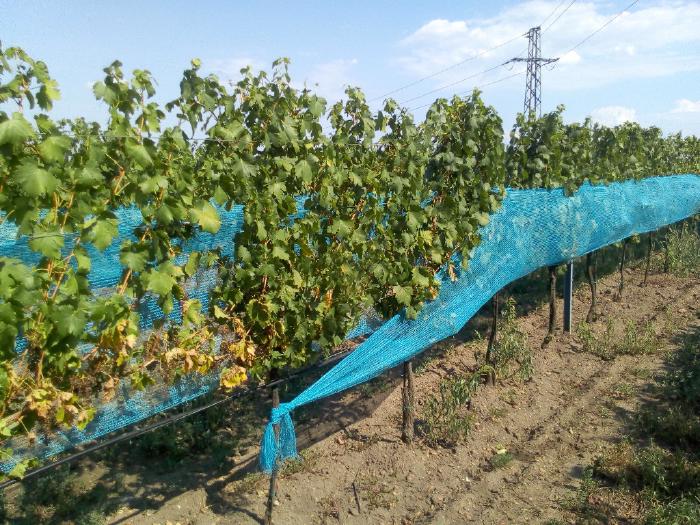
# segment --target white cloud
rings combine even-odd
[[[619,125],[625,122],[633,122],[637,121],[635,109],[623,106],[607,106],[594,109],[591,114],[592,120],[601,124],[608,126],[614,126]]]
[[[338,59],[316,65],[311,70],[306,78],[307,85],[319,94],[327,99],[330,105],[344,96],[345,87],[353,83],[353,79],[352,73],[354,68],[358,63],[357,59],[354,58],[350,59]]]
[[[574,50],[568,52],[563,54],[559,59],[559,64],[578,64],[582,59],[581,55]]]
[[[553,17],[542,28],[542,53],[544,57],[561,57],[554,70],[545,72],[548,89],[573,89],[597,87],[618,81],[667,76],[677,73],[700,70],[700,33],[697,29],[697,22],[700,18],[700,3],[696,0],[657,0],[657,4],[640,3],[631,11],[625,13],[574,51],[567,51],[603,25],[620,8],[607,2],[590,1],[575,2],[551,28],[547,28]],[[484,51],[526,31],[530,27],[544,20],[559,4],[558,0],[532,0],[506,7],[493,17],[462,20],[435,19],[427,22],[399,43],[400,56],[396,60],[402,68],[416,77],[425,76],[465,60],[464,64],[426,83],[428,88],[456,81],[516,56],[526,57],[527,42],[523,36],[495,50]],[[457,91],[504,76],[508,71],[496,70],[450,90]]]
[[[240,70],[246,66],[250,66],[255,70],[261,70],[271,66],[251,56],[239,56],[222,59],[213,59],[203,60],[203,70],[208,73],[212,73],[218,76],[222,82],[238,81],[241,77]]]
[[[694,101],[687,99],[681,99],[676,101],[676,107],[670,112],[675,113],[700,113],[700,100]]]

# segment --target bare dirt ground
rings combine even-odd
[[[340,422],[342,429],[306,448],[303,461],[289,465],[281,476],[273,523],[282,524],[341,523],[362,524],[482,523],[487,524],[574,522],[564,506],[580,483],[583,468],[605,449],[624,438],[633,409],[644,400],[646,384],[663,366],[665,353],[673,349],[671,335],[700,324],[700,280],[659,274],[650,275],[647,287],[640,286],[643,270],[627,271],[624,300],[613,301],[619,277],[615,274],[599,281],[600,319],[594,330],[603,331],[609,318],[620,326],[633,322],[637,328],[650,321],[658,338],[657,349],[644,355],[623,355],[607,362],[582,350],[582,344],[575,335],[559,334],[544,350],[539,347],[546,333],[547,307],[539,308],[517,320],[534,350],[534,377],[527,382],[509,381],[480,388],[475,396],[472,432],[464,442],[453,448],[429,448],[418,439],[411,447],[400,442],[401,390],[398,381],[388,378],[334,401],[341,404],[369,396],[380,399],[374,411],[356,422]],[[126,499],[107,521],[116,524],[249,524],[262,523],[267,493],[267,478],[255,473],[244,475],[218,472],[214,468],[191,489],[168,493],[169,478],[162,478],[162,488],[169,496],[155,499],[147,510]],[[475,363],[474,351],[484,351],[485,341],[459,344],[458,340],[441,345],[441,350],[420,365],[416,380],[417,412],[419,417],[426,399],[444,378],[466,372]],[[329,414],[321,412],[305,417],[298,427],[302,443]],[[584,320],[588,305],[588,289],[582,286],[576,293],[574,320]],[[172,484],[180,484],[188,473],[173,475]],[[626,523],[624,516],[612,517],[612,522]],[[499,458],[505,449],[509,462]],[[251,464],[238,458],[237,464]]]

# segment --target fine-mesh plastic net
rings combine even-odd
[[[451,281],[443,272],[440,276],[442,284],[439,296],[423,308],[414,321],[398,315],[386,322],[341,362],[292,400],[273,409],[261,443],[260,466],[266,473],[275,468],[276,461],[296,456],[296,442],[290,412],[298,407],[335,394],[369,380],[409,359],[439,341],[453,335],[496,293],[507,284],[541,267],[562,263],[633,235],[652,231],[700,212],[700,175],[679,175],[618,183],[605,186],[584,185],[571,197],[564,196],[563,190],[510,190],[505,198],[501,209],[491,216],[489,224],[481,230],[482,243],[474,250],[467,269],[458,273],[456,281]],[[275,439],[274,426],[278,422],[280,426],[279,439]]]
[[[677,175],[599,186],[585,185],[572,196],[566,197],[562,190],[509,190],[500,209],[481,231],[482,243],[474,250],[467,270],[459,271],[455,282],[440,274],[443,283],[438,298],[427,304],[413,321],[398,315],[378,327],[375,319],[364,319],[347,337],[373,334],[320,379],[291,401],[274,410],[263,439],[261,450],[261,467],[269,473],[277,460],[297,455],[290,412],[295,408],[334,394],[371,379],[408,359],[439,341],[454,334],[503,286],[543,266],[564,262],[632,235],[654,230],[700,212],[700,175]],[[145,391],[134,391],[123,385],[112,401],[100,405],[92,422],[82,432],[76,429],[39,436],[32,445],[18,439],[8,444],[15,452],[12,459],[0,464],[0,470],[7,471],[25,457],[47,458],[196,398],[218,387],[218,375],[199,376],[194,374],[171,385],[156,385]],[[106,251],[91,250],[92,268],[88,279],[96,293],[112,293],[122,274],[118,247],[142,221],[138,209],[118,210],[119,236]],[[184,253],[218,248],[228,257],[234,253],[233,239],[242,226],[242,207],[237,206],[228,211],[220,209],[222,227],[216,234],[201,233],[185,244]],[[26,237],[17,237],[17,230],[9,221],[0,226],[0,256],[17,258],[30,265],[38,263],[40,257],[30,249]],[[204,309],[209,305],[209,294],[216,281],[216,270],[201,273],[187,283],[188,296],[201,300]],[[154,298],[146,297],[138,306],[142,330],[148,330],[163,315]],[[177,307],[169,316],[172,322],[180,322],[180,313]],[[273,423],[281,423],[280,439],[275,441]],[[24,343],[20,339],[15,347],[21,352]]]

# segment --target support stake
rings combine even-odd
[[[265,518],[264,523],[267,525],[272,525],[272,514],[276,498],[277,484],[278,465],[276,460],[271,474]],[[280,403],[279,398],[279,389],[275,386],[272,390],[272,408],[278,408]],[[279,424],[274,425],[275,440],[279,443],[279,437],[280,431]]]
[[[649,272],[650,271],[651,257],[653,251],[653,247],[654,233],[650,232],[648,236],[647,256],[646,257],[645,271],[644,275],[643,286],[646,286]]]
[[[486,354],[486,364],[493,368],[495,366],[493,353],[496,342],[497,336],[499,309],[499,304],[500,292],[497,292],[492,299],[492,324]],[[487,376],[486,381],[488,385],[493,386],[495,385],[495,373],[490,369]]]
[[[586,267],[590,290],[591,290],[591,304],[585,322],[590,323],[595,321],[597,317],[597,287],[596,264],[596,252],[586,254]]]
[[[542,344],[542,347],[546,346],[552,339],[555,333],[557,312],[556,305],[556,292],[557,270],[557,266],[548,266],[549,282],[549,301],[550,305],[549,312],[549,317],[548,332]]]
[[[411,444],[414,436],[414,401],[415,397],[412,364],[412,360],[404,361],[403,380],[403,419],[402,440],[407,444]]]
[[[564,309],[563,328],[564,332],[569,333],[571,332],[572,320],[572,305],[573,283],[574,265],[573,261],[569,261],[566,266],[566,273],[564,287]]]
[[[630,239],[625,239],[622,244],[622,250],[619,268],[620,278],[619,288],[617,293],[614,299],[621,302],[622,298],[624,289],[624,273],[625,267],[627,246]]]

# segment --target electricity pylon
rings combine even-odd
[[[533,114],[539,118],[541,115],[541,67],[555,62],[560,58],[541,58],[541,28],[539,26],[529,29],[526,35],[528,39],[528,58],[515,57],[505,63],[518,62],[527,62],[526,87],[523,110],[524,114],[528,117]]]

